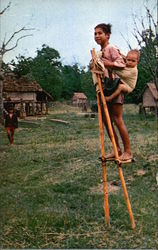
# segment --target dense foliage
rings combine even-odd
[[[60,56],[57,50],[53,49],[46,45],[43,45],[41,50],[37,49],[37,56],[34,58],[26,58],[22,56],[17,57],[17,62],[13,61],[11,63],[14,68],[14,72],[19,75],[19,77],[23,75],[27,75],[30,80],[36,80],[41,86],[44,89],[54,97],[54,100],[59,100],[63,99],[67,100],[71,99],[74,92],[84,92],[90,100],[95,98],[95,90],[93,86],[92,80],[91,73],[84,68],[85,67],[80,67],[77,63],[71,66],[69,65],[62,65]]]

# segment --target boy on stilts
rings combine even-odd
[[[107,68],[111,71],[111,76],[108,77],[113,80],[119,77],[117,76],[121,74],[121,78],[126,72],[129,80],[129,72],[135,67],[136,71],[136,66],[138,62],[139,56],[136,50],[133,50],[126,56],[127,64],[125,63],[124,59],[117,48],[109,43],[111,32],[111,25],[102,23],[95,26],[94,38],[97,44],[101,45],[101,61],[104,67],[104,69]],[[119,160],[122,162],[132,162],[133,157],[130,146],[130,142],[128,132],[123,120],[122,113],[123,109],[124,97],[124,93],[128,93],[132,91],[135,86],[132,87],[132,90],[126,83],[126,81],[122,81],[119,85],[117,90],[110,96],[106,97],[106,92],[104,92],[106,99],[109,113],[112,124],[112,127],[116,143],[119,156]],[[118,130],[122,140],[124,146],[123,151],[121,150],[119,140],[116,132],[113,123],[115,124]],[[106,155],[106,159],[110,160],[115,158],[113,151],[112,153]],[[102,118],[105,125],[107,128],[107,122],[103,112],[103,116]],[[134,67],[131,63],[131,55],[132,57],[132,61],[134,57]],[[135,74],[135,81],[137,78],[137,74]],[[104,84],[103,86],[103,92],[104,90]],[[130,59],[130,62],[127,60]]]

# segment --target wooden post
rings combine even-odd
[[[20,118],[23,118],[23,101],[21,97],[20,102]]]
[[[100,94],[106,118],[109,134],[112,142],[115,158],[115,160],[117,164],[118,170],[120,177],[121,182],[124,194],[127,207],[129,214],[132,229],[136,228],[135,227],[135,223],[131,207],[130,201],[129,199],[127,190],[123,174],[121,163],[119,159],[119,157],[116,142],[115,140],[113,131],[109,114],[107,106],[105,97],[103,91],[101,81],[99,74],[95,74],[97,75],[97,81],[99,86]],[[95,49],[93,49],[92,52],[92,58],[95,58],[96,54],[95,53]],[[97,96],[98,98],[98,94],[97,92]]]

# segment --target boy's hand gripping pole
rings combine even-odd
[[[97,103],[98,107],[99,125],[100,130],[101,150],[101,155],[102,159],[105,159],[104,141],[103,132],[102,112],[101,109],[100,97],[101,95],[101,99],[103,106],[103,108],[105,115],[107,123],[108,130],[112,143],[115,157],[115,161],[117,164],[121,182],[124,194],[127,207],[129,214],[132,229],[136,228],[135,227],[135,223],[128,194],[124,178],[120,160],[119,161],[119,157],[115,139],[114,136],[110,118],[108,110],[106,103],[106,100],[103,91],[101,81],[99,74],[96,74],[100,93],[100,96],[99,95],[98,91],[97,94]],[[109,213],[108,196],[107,181],[106,172],[106,168],[105,161],[102,161],[103,174],[104,188],[104,193],[105,215],[106,221],[109,222]],[[95,49],[92,49],[91,54],[92,54],[92,58],[95,59],[96,58]]]

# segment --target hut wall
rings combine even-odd
[[[143,107],[155,107],[156,105],[156,103],[152,95],[150,90],[148,89],[150,88],[147,88],[144,93],[143,98]]]
[[[76,98],[77,99],[73,99],[72,102],[73,105],[81,105],[85,103],[86,105],[87,100],[86,99]]]

